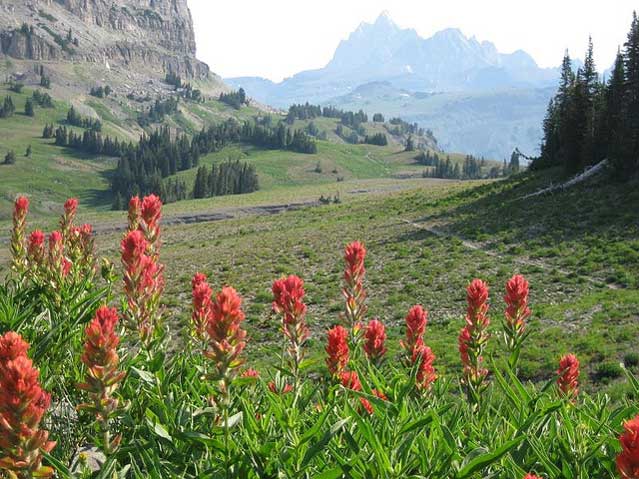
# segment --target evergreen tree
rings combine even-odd
[[[623,130],[621,136],[619,164],[623,173],[635,173],[637,168],[639,159],[639,22],[636,12],[633,12],[633,18],[630,31],[624,46],[624,66],[625,70],[624,89],[624,106],[622,113]]]
[[[25,115],[26,115],[30,117],[34,117],[35,115],[34,104],[32,98],[27,98],[25,105]]]
[[[10,150],[5,156],[4,160],[4,164],[7,165],[11,165],[15,164],[16,160],[16,155],[14,151],[12,150]]]

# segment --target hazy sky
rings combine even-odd
[[[277,81],[303,70],[321,68],[330,60],[340,40],[345,39],[363,21],[372,22],[386,9],[401,28],[414,28],[423,38],[449,26],[459,28],[467,35],[494,42],[500,52],[508,53],[520,48],[530,53],[542,67],[559,65],[565,47],[575,56],[583,57],[589,33],[593,36],[597,66],[602,70],[612,65],[618,46],[624,42],[631,22],[633,8],[639,8],[637,1],[625,0],[532,0],[346,0],[188,0],[194,20],[199,58],[208,63],[213,71],[224,77],[243,76],[261,76]]]

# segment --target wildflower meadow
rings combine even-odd
[[[269,367],[253,362],[245,347],[259,331],[246,330],[242,296],[230,285],[220,285],[195,270],[184,290],[191,298],[189,324],[178,324],[164,308],[165,269],[162,263],[162,202],[154,195],[130,199],[127,225],[120,244],[120,266],[98,257],[91,225],[75,225],[78,200],[68,199],[57,232],[27,231],[29,200],[22,196],[15,201],[11,239],[11,274],[0,287],[0,478],[322,478],[493,478],[534,479],[639,478],[639,406],[630,396],[618,401],[580,389],[580,359],[569,351],[556,359],[556,374],[546,382],[524,383],[518,377],[518,356],[526,348],[534,306],[529,303],[529,281],[516,274],[504,285],[489,285],[480,279],[468,278],[466,311],[460,311],[458,344],[460,374],[438,372],[437,353],[428,344],[428,305],[417,304],[405,312],[405,324],[397,355],[389,353],[385,323],[367,308],[366,246],[355,240],[344,247],[343,310],[321,338],[312,338],[303,279],[293,275],[272,281],[272,315],[281,331],[282,355]],[[307,342],[322,341],[324,353],[322,368],[311,368]],[[504,358],[491,358],[486,347],[491,342],[500,343]],[[624,368],[631,388],[639,395],[639,381]],[[185,334],[168,334],[177,328]]]

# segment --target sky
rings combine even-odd
[[[465,35],[493,42],[501,53],[509,53],[518,49],[526,50],[542,67],[558,66],[567,47],[573,57],[583,58],[589,34],[593,37],[596,65],[603,71],[612,65],[618,48],[625,40],[632,18],[632,11],[639,8],[636,0],[533,0],[366,0],[188,0],[194,22],[199,58],[208,63],[213,71],[225,78],[240,76],[259,76],[278,81],[304,70],[321,68],[329,62],[338,44],[363,22],[372,23],[383,11],[387,11],[398,27],[415,29],[422,37],[428,37],[440,30],[451,27],[460,28]]]

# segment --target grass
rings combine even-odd
[[[309,320],[313,333],[310,345],[316,368],[321,368],[326,328],[337,322],[341,308],[341,249],[346,242],[359,238],[369,249],[367,284],[369,295],[369,317],[380,317],[388,326],[392,350],[403,333],[403,318],[411,305],[421,303],[431,312],[426,340],[436,354],[441,372],[458,368],[456,342],[465,309],[464,287],[474,276],[487,280],[491,287],[491,316],[495,333],[503,313],[503,285],[512,274],[523,273],[531,282],[531,337],[521,359],[521,377],[538,381],[552,376],[560,354],[573,350],[581,359],[585,382],[592,388],[604,387],[617,396],[625,393],[611,371],[633,349],[639,332],[638,315],[639,294],[633,281],[623,282],[623,278],[636,278],[637,226],[626,221],[631,209],[607,203],[613,192],[633,200],[635,185],[584,185],[552,197],[517,202],[516,197],[546,183],[548,176],[536,174],[498,182],[447,182],[428,180],[406,184],[409,190],[393,191],[393,180],[372,180],[349,184],[369,185],[370,192],[345,196],[342,203],[265,216],[254,215],[249,207],[321,191],[321,186],[285,187],[244,196],[208,199],[168,205],[164,216],[246,207],[246,213],[234,219],[205,223],[170,225],[164,227],[162,257],[168,277],[165,299],[174,340],[178,342],[188,322],[189,280],[196,271],[205,271],[216,288],[231,283],[245,299],[249,330],[253,332],[249,354],[258,364],[269,363],[280,346],[279,324],[270,313],[272,280],[294,272],[305,279],[309,303]],[[98,236],[98,250],[117,263],[120,232],[106,232]],[[125,213],[85,214],[81,220],[124,225]],[[574,210],[590,212],[581,220],[569,207],[557,208],[571,198],[575,203]],[[494,333],[489,350],[497,354],[500,338]],[[590,217],[592,226],[579,231],[574,225]],[[530,231],[549,231],[554,237],[536,237]],[[433,221],[439,234],[422,229]],[[605,281],[613,273],[614,283]],[[608,248],[595,248],[607,242]],[[589,209],[596,204],[596,214]]]

